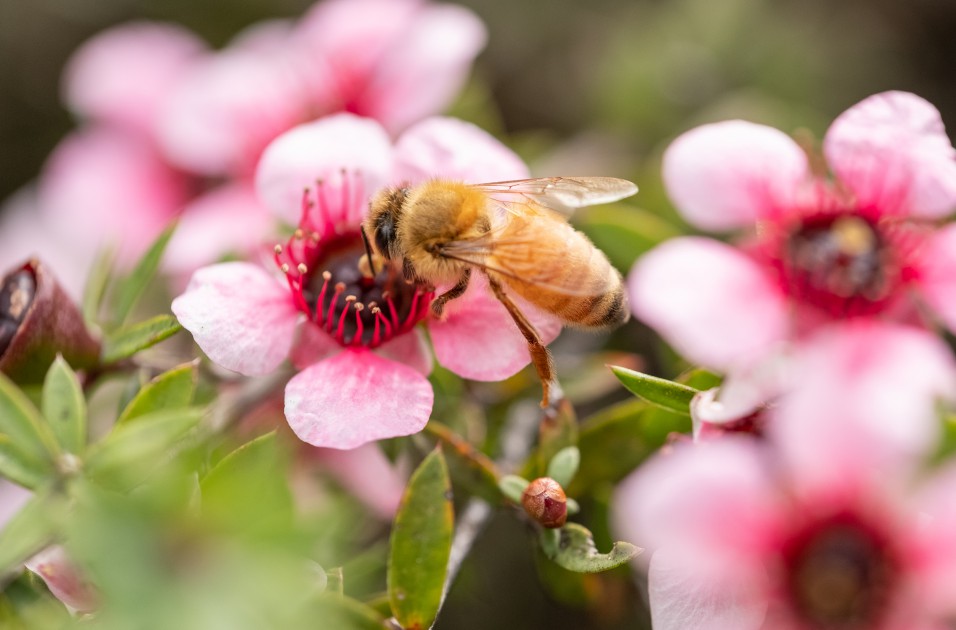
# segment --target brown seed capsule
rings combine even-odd
[[[534,479],[528,486],[522,494],[522,504],[527,514],[544,527],[549,528],[559,528],[566,522],[567,514],[567,500],[565,492],[559,483],[548,477]]]
[[[42,382],[48,368],[57,354],[61,354],[74,369],[83,369],[96,364],[100,349],[100,343],[91,336],[78,309],[45,266],[37,260],[32,259],[0,276],[0,371],[16,382],[29,384]]]

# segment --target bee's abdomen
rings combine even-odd
[[[546,232],[538,231],[534,251],[529,251],[529,257],[538,263],[533,282],[515,278],[504,278],[505,282],[517,293],[536,306],[557,316],[570,326],[595,329],[616,327],[629,319],[629,310],[621,274],[612,266],[604,254],[589,241],[586,236],[566,224],[559,224]]]

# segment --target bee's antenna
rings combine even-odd
[[[366,233],[363,224],[360,228],[369,265],[373,278],[377,276],[377,272],[374,267],[374,262],[369,240]]]

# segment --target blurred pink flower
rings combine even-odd
[[[828,130],[822,148],[835,179],[812,174],[810,163],[802,148],[779,130],[742,121],[730,121],[698,127],[677,138],[664,155],[663,176],[674,203],[689,223],[707,230],[751,229],[739,249],[701,236],[674,239],[649,252],[633,269],[628,283],[634,312],[691,360],[718,370],[757,362],[780,342],[804,338],[809,332],[837,319],[862,318],[920,323],[923,303],[948,327],[956,330],[956,224],[934,230],[934,223],[956,208],[956,157],[937,110],[923,99],[905,92],[887,92],[870,97],[843,113]]]
[[[171,96],[161,126],[162,143],[170,157],[183,168],[208,175],[251,174],[263,149],[276,136],[297,124],[341,110],[377,119],[393,134],[447,107],[464,83],[473,60],[484,45],[486,36],[482,23],[473,13],[461,7],[410,0],[325,0],[319,3],[297,24],[276,21],[258,25],[238,37],[222,52],[195,66]]]
[[[527,347],[506,311],[478,278],[461,298],[450,303],[441,321],[430,318],[431,291],[405,283],[395,269],[382,269],[372,281],[362,277],[358,266],[365,253],[359,229],[371,195],[386,184],[415,183],[432,176],[476,182],[527,177],[527,169],[518,157],[477,127],[452,119],[432,118],[412,127],[392,146],[384,129],[374,120],[342,113],[300,126],[276,139],[264,153],[256,175],[258,195],[278,215],[293,222],[299,216],[299,228],[284,246],[276,246],[276,261],[285,277],[284,283],[257,265],[237,261],[197,270],[184,294],[174,300],[172,310],[210,358],[224,367],[249,375],[271,372],[288,356],[301,371],[287,383],[284,412],[292,429],[305,443],[348,450],[370,441],[418,432],[428,420],[434,395],[427,379],[433,360],[418,322],[426,322],[438,361],[464,378],[498,380],[511,376],[530,362]],[[558,321],[523,304],[548,342],[561,330]]]
[[[727,435],[724,439],[677,447],[654,458],[621,484],[616,497],[615,521],[622,535],[654,550],[648,575],[652,621],[656,630],[758,630],[831,630],[836,627],[899,630],[940,628],[956,611],[956,467],[949,465],[927,476],[918,466],[934,441],[900,443],[898,427],[927,424],[929,404],[905,405],[937,377],[916,369],[922,375],[910,378],[895,368],[902,381],[883,381],[878,392],[876,372],[894,369],[886,365],[850,384],[845,397],[836,384],[813,381],[799,391],[800,400],[786,398],[771,414],[767,440],[758,441]],[[929,337],[905,331],[890,342],[912,354],[896,358],[916,359]],[[856,360],[874,359],[876,347],[856,348]],[[952,395],[953,362],[948,356],[944,371]],[[899,401],[887,408],[879,406],[892,398],[899,391]],[[832,378],[844,368],[837,367],[819,376]],[[807,359],[806,367],[817,366],[816,357]]]

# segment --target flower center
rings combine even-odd
[[[375,275],[363,272],[363,262],[369,268],[360,227],[361,208],[368,202],[361,173],[341,170],[332,181],[318,180],[315,188],[304,192],[299,226],[285,245],[275,245],[275,261],[287,278],[296,307],[308,317],[309,321],[329,334],[342,346],[374,348],[401,334],[408,332],[428,315],[434,292],[429,288],[405,281],[398,267],[383,263]]]
[[[794,609],[811,627],[832,630],[874,627],[885,613],[888,598],[897,575],[895,563],[889,552],[887,541],[850,519],[836,519],[812,530],[795,540],[787,556],[789,589]]]
[[[798,297],[837,317],[872,314],[883,309],[900,277],[893,265],[891,252],[877,227],[865,218],[853,214],[821,217],[804,221],[798,230],[791,233],[786,243],[785,266],[788,289]]]

